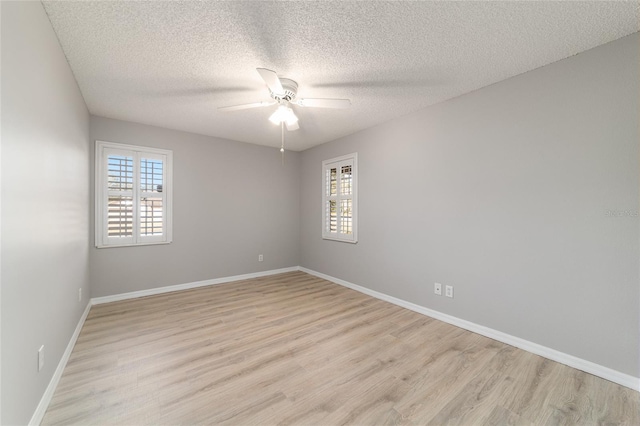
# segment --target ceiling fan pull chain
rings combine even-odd
[[[284,166],[284,126],[284,122],[281,122],[281,146],[280,150],[282,158],[282,166]]]

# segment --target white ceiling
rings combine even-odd
[[[344,136],[553,62],[640,30],[640,2],[566,1],[542,2],[403,2],[274,2],[118,1],[44,1],[44,5],[92,114],[257,144],[280,147],[280,128],[267,121],[276,106],[228,113],[217,112],[217,107],[270,100],[268,90],[255,69],[262,66],[299,82],[298,97],[350,98],[353,106],[348,111],[294,107],[300,119],[300,130],[286,133],[286,148],[298,151]]]

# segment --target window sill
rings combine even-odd
[[[357,239],[352,240],[339,238],[335,237],[327,236],[323,236],[322,239],[325,240],[340,242],[348,243],[352,244],[356,244],[358,242]]]
[[[149,242],[132,244],[104,245],[97,245],[94,247],[98,249],[111,248],[134,247],[144,246],[157,245],[164,245],[171,244],[172,241],[169,241],[165,242]]]

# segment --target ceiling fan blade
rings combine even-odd
[[[349,108],[351,105],[351,101],[348,99],[317,99],[303,98],[295,101],[295,104],[304,107],[336,108],[339,109]]]
[[[219,107],[218,110],[222,112],[229,112],[246,109],[269,106],[277,103],[273,101],[261,101],[263,102],[258,102],[254,103],[237,105],[233,106]]]
[[[277,75],[274,71],[263,68],[257,68],[258,72],[269,88],[272,93],[279,94],[283,94],[284,90],[280,81]]]
[[[298,121],[296,121],[289,124],[287,121],[286,126],[288,131],[294,131],[299,129],[299,126]]]

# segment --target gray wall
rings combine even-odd
[[[301,153],[301,266],[473,322],[639,377],[639,293],[638,147],[640,39],[636,34],[413,114]],[[359,242],[355,245],[321,240],[321,160],[357,151],[359,156]],[[433,282],[455,285],[455,299],[433,295]]]
[[[92,116],[91,121],[92,156],[95,148],[94,141],[100,140],[154,147],[173,150],[174,173],[173,207],[173,243],[166,245],[96,249],[92,239],[90,258],[92,296],[102,296],[299,265],[299,232],[300,228],[299,195],[299,153],[287,152],[284,167],[278,149],[236,142],[150,126]],[[264,254],[264,262],[258,262],[258,254]],[[93,191],[93,166],[92,162],[92,195]]]
[[[56,368],[88,301],[89,193],[89,114],[61,48],[40,2],[3,2],[1,6],[2,98],[1,229],[2,272],[1,328],[2,338],[1,370],[2,390],[2,425],[26,424],[33,414]],[[37,349],[45,344],[45,366],[41,372],[37,372]],[[78,288],[83,289],[83,301],[78,301]]]

